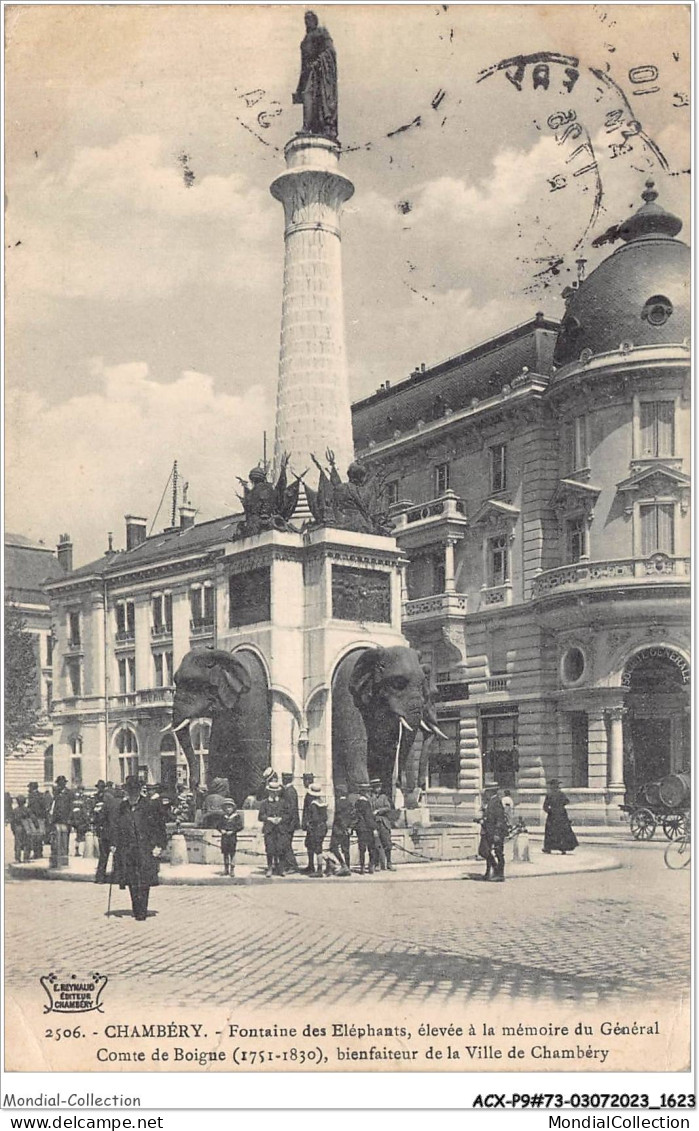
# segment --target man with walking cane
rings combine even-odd
[[[116,813],[113,825],[114,837],[111,849],[114,853],[114,879],[122,890],[129,888],[134,918],[138,921],[146,921],[150,888],[158,883],[158,859],[162,851],[167,845],[167,831],[161,806],[144,795],[141,782],[135,775],[129,775],[124,784],[126,796]]]

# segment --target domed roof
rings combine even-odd
[[[664,343],[680,344],[690,335],[690,250],[684,243],[674,238],[682,228],[682,221],[655,203],[657,195],[652,181],[648,181],[643,195],[644,205],[628,220],[610,229],[595,241],[593,247],[620,239],[625,243],[598,266],[570,295],[554,355],[554,364],[559,367],[579,359],[583,350],[590,350],[592,355],[618,350],[622,343],[629,343],[634,347]]]

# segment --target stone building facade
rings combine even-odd
[[[434,674],[446,740],[430,756],[429,804],[436,810],[455,813],[483,782],[495,780],[516,792],[524,813],[539,814],[546,783],[556,775],[573,801],[575,820],[619,820],[618,804],[644,782],[689,767],[690,520],[689,515],[689,249],[676,237],[682,224],[655,203],[656,193],[648,185],[642,207],[617,231],[622,245],[566,294],[567,308],[561,326],[538,314],[534,320],[442,364],[420,368],[401,384],[383,388],[353,407],[356,452],[385,482],[407,566],[403,629]]]
[[[645,781],[689,767],[689,250],[677,237],[681,222],[660,208],[650,187],[639,210],[617,232],[622,244],[569,293],[563,322],[537,317],[445,363],[417,369],[405,382],[381,389],[352,408],[356,456],[383,479],[400,552],[385,539],[360,562],[342,566],[349,548],[297,535],[271,535],[262,551],[277,563],[267,626],[231,619],[231,579],[246,558],[233,544],[240,515],[194,525],[192,509],[182,507],[180,527],[146,538],[145,520],[127,516],[126,547],[49,585],[56,643],[53,660],[55,765],[73,780],[119,779],[136,770],[152,781],[174,782],[187,772],[167,726],[172,698],[172,675],[186,650],[205,645],[246,649],[269,716],[261,730],[274,763],[298,771],[317,705],[330,690],[334,663],[355,648],[399,638],[401,605],[403,633],[432,671],[444,739],[430,751],[428,801],[433,812],[454,820],[467,817],[482,783],[496,780],[516,793],[521,812],[537,818],[547,782],[558,776],[572,800],[575,821],[617,821],[623,797]],[[318,575],[319,617],[331,623],[330,578],[333,567],[388,571],[393,609],[385,623],[364,625],[324,658],[318,686],[293,693],[269,672],[292,614],[297,631],[305,598],[296,582],[314,559],[325,563]],[[193,743],[206,759],[207,720],[193,722]],[[290,604],[278,588],[289,583],[296,593]],[[403,576],[402,600],[395,587],[399,569]]]

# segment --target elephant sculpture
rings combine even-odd
[[[345,709],[343,719],[338,715],[333,718],[333,745],[336,785],[346,783],[350,790],[369,778],[380,778],[383,789],[392,795],[396,781],[404,779],[406,803],[409,807],[417,805],[422,773],[427,771],[420,753],[427,750],[426,741],[413,749],[418,732],[423,730],[423,739],[429,741],[436,735],[444,737],[438,726],[427,676],[414,649],[403,646],[369,649],[360,654],[351,671],[347,684],[349,695],[363,722],[367,738],[363,741],[356,727],[348,733],[340,733],[351,726],[350,713]]]
[[[263,770],[269,759],[268,751],[263,748],[241,750],[238,736],[241,711],[238,705],[240,700],[250,692],[251,678],[248,669],[240,659],[225,651],[209,648],[187,652],[174,676],[175,689],[171,726],[187,759],[191,788],[199,784],[199,760],[193,748],[189,730],[190,721],[200,718],[210,718],[212,722],[207,761],[207,784],[218,778],[227,778],[231,794],[240,802],[260,784]]]

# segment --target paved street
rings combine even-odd
[[[136,986],[143,1004],[218,1005],[406,1003],[412,1005],[456,1001],[580,1002],[592,1006],[622,1000],[627,1003],[662,994],[667,1001],[688,994],[690,945],[690,875],[666,869],[662,856],[664,842],[647,846],[621,845],[613,850],[624,866],[615,871],[514,880],[503,885],[436,879],[432,882],[389,884],[317,880],[246,887],[160,887],[151,894],[153,914],[145,924],[136,923],[125,913],[129,896],[115,889],[112,902],[118,913],[106,919],[107,888],[90,884],[31,881],[8,882],[6,889],[6,973],[8,985],[21,993],[53,968],[108,971],[113,988]],[[608,855],[609,847],[591,849]]]

